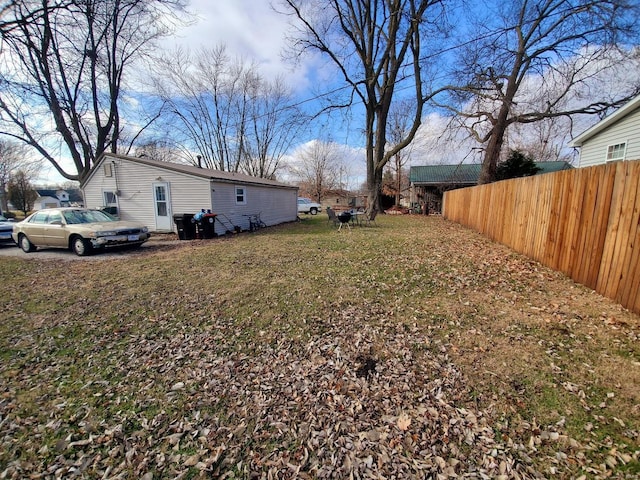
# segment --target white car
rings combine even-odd
[[[319,203],[313,202],[310,198],[298,197],[297,203],[298,203],[297,210],[298,208],[298,213],[303,213],[307,214],[316,215],[320,210],[321,212],[322,207]]]

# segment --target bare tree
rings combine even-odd
[[[179,49],[156,60],[154,64],[155,74],[155,88],[167,107],[161,119],[162,124],[173,125],[172,137],[175,143],[189,145],[194,153],[189,160],[196,165],[196,155],[200,156],[205,167],[226,171],[236,171],[239,161],[238,144],[231,141],[238,137],[234,121],[237,117],[233,112],[243,107],[234,106],[233,99],[238,97],[237,93],[246,76],[244,65],[233,64],[223,45],[212,49],[203,49],[194,55],[187,51]]]
[[[12,178],[20,171],[25,178],[30,181],[38,175],[42,166],[42,162],[34,160],[30,157],[29,153],[23,144],[0,139],[0,208],[3,212],[8,210],[8,201],[7,188]]]
[[[22,211],[25,217],[28,213],[33,207],[34,202],[37,197],[37,194],[30,181],[29,175],[19,169],[8,183],[8,192],[9,198],[14,207]]]
[[[509,150],[517,150],[523,152],[534,159],[538,162],[559,161],[572,162],[572,151],[566,148],[569,140],[572,129],[572,122],[570,118],[562,117],[553,117],[541,121],[528,124],[514,124],[511,132],[506,136],[505,147]]]
[[[612,52],[629,36],[637,33],[638,2],[623,0],[544,0],[538,1],[519,0],[504,5],[496,16],[496,9],[488,9],[492,16],[481,19],[474,33],[475,39],[467,43],[460,56],[457,66],[462,86],[454,91],[454,102],[442,105],[467,118],[466,126],[485,147],[480,184],[495,180],[497,162],[502,152],[507,132],[512,125],[537,122],[544,119],[581,114],[601,114],[611,107],[628,101],[638,90],[639,84],[633,89],[616,93],[613,98],[594,98],[586,92],[580,92],[582,97],[577,103],[579,88],[614,65]]]
[[[174,145],[169,141],[165,139],[157,139],[144,142],[134,149],[134,156],[139,157],[145,157],[153,160],[169,162],[174,161],[180,155]]]
[[[121,114],[121,98],[127,71],[154,41],[169,31],[168,20],[175,8],[181,9],[186,0],[15,0],[6,6],[0,28],[2,39],[0,82],[0,132],[33,147],[66,179],[82,181],[98,156],[106,151],[117,152],[121,132],[126,127]],[[66,171],[60,157],[70,157],[76,171]],[[65,149],[60,153],[61,144]]]
[[[280,77],[271,82],[267,82],[258,78],[250,92],[245,138],[243,142],[245,155],[242,169],[245,173],[262,178],[274,178],[280,166],[281,161],[292,145],[298,138],[298,134],[308,125],[308,120],[298,107],[292,105],[292,95]]]
[[[340,154],[338,145],[333,142],[314,140],[300,153],[295,164],[290,165],[289,170],[299,185],[309,192],[313,199],[320,203],[328,191],[341,187],[340,182],[342,170],[340,159]]]
[[[395,154],[410,144],[420,124],[425,101],[437,92],[423,92],[424,72],[421,65],[422,45],[429,31],[444,25],[443,3],[438,0],[330,0],[324,1],[280,0],[283,13],[290,15],[296,22],[298,31],[294,41],[294,49],[299,52],[311,51],[320,52],[336,67],[351,94],[351,100],[344,106],[352,106],[354,98],[361,101],[365,110],[364,132],[366,147],[367,188],[369,209],[381,209],[380,196],[384,167]],[[414,100],[411,125],[405,136],[392,147],[387,148],[387,122],[391,105],[400,97],[399,90],[410,92],[410,97]]]
[[[200,156],[203,166],[220,170],[237,171],[264,178],[273,178],[283,156],[296,138],[296,134],[306,124],[306,120],[297,107],[292,107],[291,93],[281,80],[267,81],[259,75],[257,66],[228,56],[225,45],[211,49],[203,49],[193,55],[183,50],[156,60],[157,74],[155,87],[166,106],[163,122],[172,124],[174,141],[192,152],[190,161],[196,165],[196,156]]]
[[[404,101],[396,104],[392,107],[389,115],[388,126],[388,135],[389,145],[391,148],[406,137],[408,131],[411,127],[412,118],[411,106],[410,102]],[[389,189],[395,198],[395,205],[400,205],[402,189],[407,186],[407,176],[403,174],[403,168],[407,163],[411,153],[411,145],[403,150],[398,150],[393,157],[392,161],[388,163],[389,170],[393,178],[394,182],[393,188]]]

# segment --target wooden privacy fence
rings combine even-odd
[[[497,241],[550,267],[565,273],[575,280],[618,302],[636,313],[640,312],[640,161],[626,161],[505,181],[446,192],[444,198],[443,217],[474,229]]]

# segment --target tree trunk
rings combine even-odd
[[[509,124],[509,116],[511,109],[512,102],[516,92],[516,80],[519,67],[519,62],[511,75],[505,96],[500,108],[498,115],[493,124],[484,157],[480,177],[477,184],[493,183],[496,179],[497,163],[499,161],[506,131]]]
[[[382,189],[382,168],[373,170],[373,174],[367,175],[367,188],[368,192],[367,209],[368,215],[374,209],[381,213],[383,210],[380,193]]]

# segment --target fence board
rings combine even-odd
[[[632,165],[628,165],[626,179],[628,185],[625,189],[625,195],[623,199],[623,209],[621,217],[620,251],[618,257],[620,260],[620,265],[616,277],[613,279],[618,282],[614,289],[617,293],[615,297],[617,301],[626,303],[630,301],[629,294],[633,281],[635,266],[633,262],[634,258],[634,254],[637,254],[637,242],[639,218],[638,217],[638,195],[640,176],[640,171],[634,170]]]
[[[568,197],[569,211],[569,218],[568,227],[564,239],[565,241],[560,269],[564,273],[571,275],[574,268],[574,263],[578,263],[577,250],[578,238],[581,228],[583,199],[584,195],[584,190],[582,182],[582,172],[578,170],[574,174],[568,177],[571,186],[571,190]]]
[[[541,262],[545,262],[545,243],[546,239],[549,235],[549,230],[553,228],[552,223],[552,215],[551,211],[554,203],[552,183],[548,177],[541,180],[542,187],[539,191],[540,197],[540,202],[536,202],[537,206],[535,210],[531,215],[535,218],[539,218],[539,232],[535,239],[536,245],[536,254],[535,259]],[[534,182],[530,182],[530,187],[529,196],[522,199],[523,205],[525,206],[530,203],[527,199],[536,194]]]
[[[598,194],[595,207],[597,220],[594,225],[594,229],[597,234],[597,248],[591,261],[591,268],[588,280],[587,285],[596,290],[600,274],[600,270],[601,260],[604,254],[604,250],[607,233],[607,229],[602,227],[608,224],[611,213],[611,203],[615,181],[615,164],[607,164],[603,173],[597,170],[597,173],[601,173],[598,180]]]
[[[599,178],[593,169],[583,169],[583,181],[585,185],[583,201],[583,218],[581,236],[581,240],[577,253],[576,269],[570,275],[577,281],[592,288],[596,285],[589,284],[589,278],[592,267],[592,255],[597,251],[598,245],[598,237],[596,228],[593,226],[598,224],[598,212],[595,207],[598,194]]]
[[[617,301],[628,308],[640,314],[640,161],[627,161],[587,168],[530,177],[446,192],[444,201],[443,214],[445,218],[471,227],[487,236],[570,276],[574,279]]]
[[[606,296],[611,297],[614,279],[619,262],[617,255],[619,248],[617,244],[621,241],[620,228],[624,194],[625,188],[628,185],[626,179],[626,170],[622,161],[616,164],[614,189],[612,194],[611,213],[608,225],[604,251],[601,263],[601,268],[597,290],[601,292]]]

